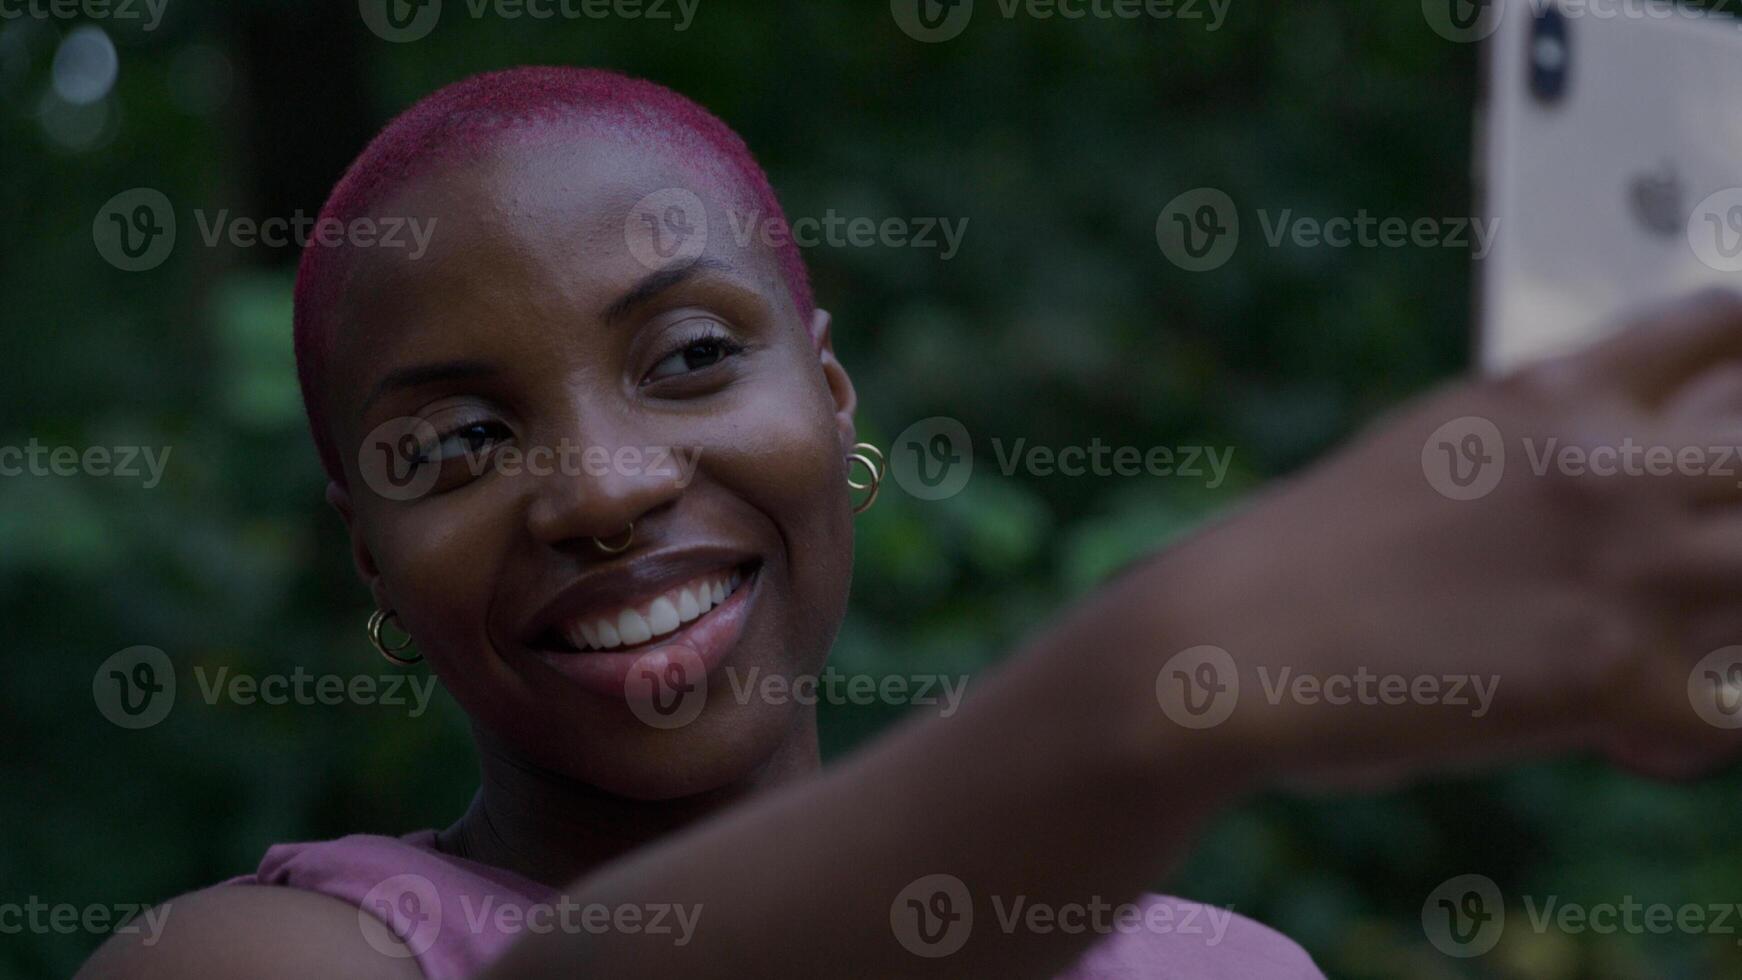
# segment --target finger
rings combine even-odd
[[[1668,447],[1647,458],[1653,468],[1648,472],[1660,474],[1667,468],[1696,506],[1732,507],[1742,501],[1742,413],[1711,420],[1702,419],[1678,427],[1679,435],[1671,439]]]
[[[1721,514],[1687,523],[1678,530],[1663,532],[1674,537],[1668,542],[1661,541],[1646,554],[1641,554],[1634,566],[1642,577],[1666,592],[1692,602],[1715,599],[1731,602],[1742,597],[1742,513],[1726,511]],[[1691,607],[1683,607],[1678,612],[1687,613]]]
[[[1704,292],[1660,312],[1643,317],[1617,335],[1575,358],[1597,382],[1613,384],[1651,405],[1659,404],[1695,377],[1716,366],[1742,359],[1742,293],[1721,289]]]
[[[1665,418],[1675,423],[1687,425],[1708,424],[1742,425],[1742,360],[1714,367],[1700,374],[1672,395],[1661,407]]]

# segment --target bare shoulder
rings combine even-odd
[[[356,908],[336,898],[292,888],[226,884],[194,892],[156,906],[116,932],[83,967],[74,980],[196,980],[226,978],[241,980],[302,980],[312,976],[342,980],[371,978],[421,980],[423,974],[406,949],[380,929],[366,935]]]

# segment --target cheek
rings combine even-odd
[[[446,666],[487,644],[487,622],[494,582],[500,573],[507,543],[512,542],[511,510],[490,505],[485,494],[461,494],[422,501],[416,506],[387,516],[370,542],[391,601],[418,642],[418,648],[447,681],[453,674]]]
[[[813,362],[792,364],[786,385],[755,385],[706,423],[702,468],[706,478],[722,487],[738,504],[756,512],[748,518],[771,526],[778,538],[776,559],[786,568],[783,585],[789,606],[787,639],[799,650],[826,650],[844,612],[851,575],[853,522],[845,456],[830,397]],[[817,384],[799,383],[810,379],[802,372],[806,367],[817,375]]]
[[[831,400],[819,367],[807,348],[802,354],[789,352],[763,366],[731,393],[704,424],[706,434],[702,467],[785,530],[838,537],[844,529],[850,537],[845,458]]]

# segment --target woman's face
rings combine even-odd
[[[784,746],[813,735],[810,708],[757,696],[762,678],[819,671],[844,612],[853,546],[846,455],[853,441],[853,388],[826,342],[826,316],[803,323],[764,236],[738,232],[757,216],[738,189],[699,173],[663,147],[554,136],[514,140],[416,181],[374,212],[378,218],[418,218],[434,231],[424,256],[384,247],[358,255],[342,307],[326,390],[334,437],[345,460],[348,488],[331,494],[350,527],[360,569],[382,608],[396,610],[421,652],[495,748],[618,795],[659,800],[718,788],[751,776]],[[705,207],[707,234],[695,219],[693,201]],[[669,251],[686,228],[685,249]]]

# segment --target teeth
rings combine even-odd
[[[654,635],[646,619],[634,609],[625,609],[618,616],[618,630],[625,645],[631,646],[646,642]]]
[[[662,595],[652,603],[649,610],[648,620],[653,635],[663,635],[675,631],[680,624],[678,611],[674,603]]]
[[[616,627],[610,622],[606,620],[600,620],[597,625],[601,643],[603,649],[611,649],[621,646],[623,642]]]
[[[695,620],[720,604],[742,584],[742,574],[736,570],[703,576],[667,591],[646,604],[568,624],[563,631],[570,644],[581,650],[607,650],[634,646],[676,631],[684,624]]]

